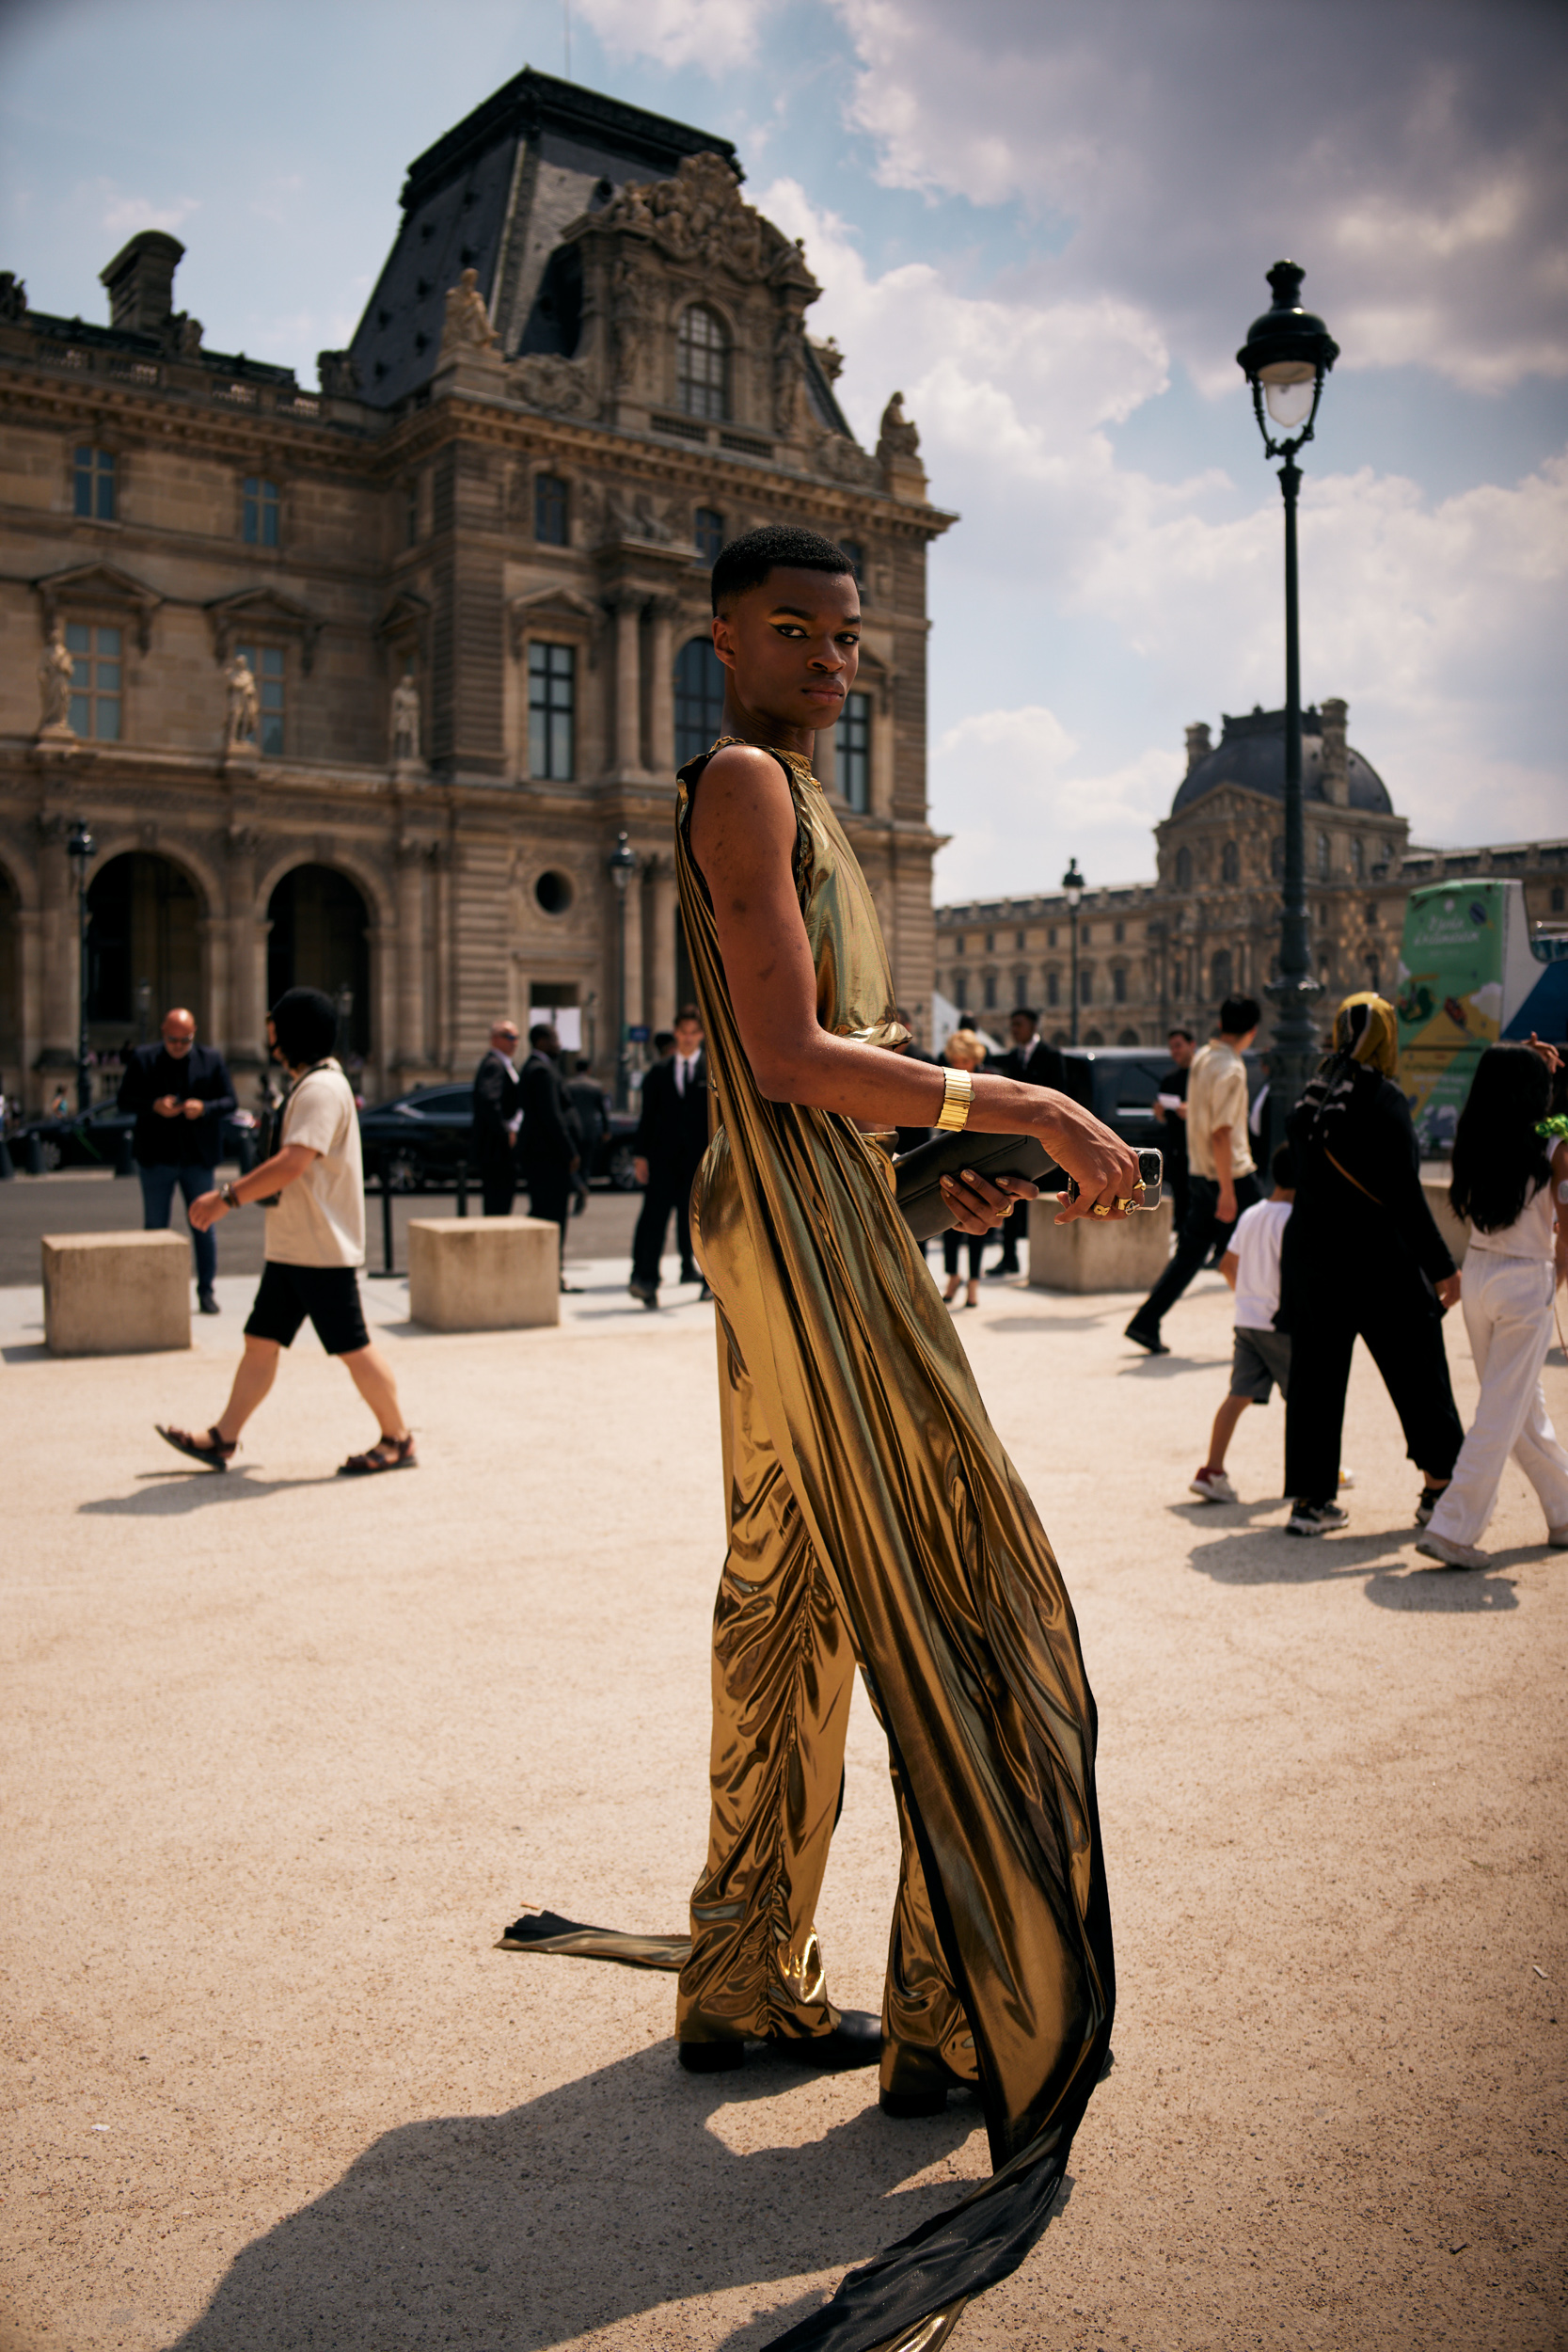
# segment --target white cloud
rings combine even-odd
[[[1268,305],[1260,273],[1282,253],[1308,267],[1307,301],[1324,312],[1351,367],[1422,361],[1472,389],[1507,386],[1531,371],[1568,374],[1568,278],[1561,260],[1568,216],[1568,144],[1561,138],[1568,61],[1559,11],[1508,0],[1427,0],[1423,7],[1319,0],[1309,11],[1224,0],[1152,8],[1138,0],[835,0],[863,64],[850,115],[874,141],[883,182],[991,205],[1015,201],[1053,223],[1062,250],[1042,275],[1057,293],[1091,288],[1135,302],[1206,386],[1229,381],[1249,312]]]
[[[938,859],[936,896],[942,902],[1006,890],[1024,895],[1053,886],[1071,855],[1094,884],[1149,878],[1154,867],[1150,827],[1167,809],[1181,772],[1182,759],[1173,752],[1151,750],[1110,773],[1088,774],[1076,755],[1080,748],[1051,709],[1040,705],[974,713],[944,732],[931,749],[931,819],[936,829],[952,836]]]
[[[577,0],[578,9],[611,56],[647,56],[664,67],[699,66],[712,75],[747,64],[754,55],[761,24],[770,7],[770,0]]]
[[[186,197],[161,206],[142,197],[122,195],[106,183],[101,183],[103,206],[102,226],[111,236],[126,239],[143,230],[157,230],[176,234],[183,223],[200,209],[200,199]]]

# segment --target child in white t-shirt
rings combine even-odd
[[[1271,1163],[1274,1188],[1270,1197],[1248,1207],[1236,1225],[1219,1268],[1235,1295],[1233,1359],[1229,1391],[1215,1416],[1207,1460],[1189,1483],[1189,1490],[1209,1502],[1234,1502],[1240,1499],[1223,1468],[1228,1444],[1248,1404],[1267,1405],[1276,1384],[1283,1398],[1289,1391],[1291,1338],[1273,1327],[1279,1303],[1281,1241],[1294,1198],[1294,1169],[1288,1145],[1279,1145]]]

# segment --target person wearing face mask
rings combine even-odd
[[[172,1008],[163,1017],[159,1042],[133,1049],[119,1089],[118,1108],[135,1116],[133,1149],[143,1195],[145,1231],[168,1230],[175,1191],[183,1193],[188,1217],[191,1203],[211,1191],[221,1152],[222,1120],[238,1106],[234,1088],[220,1051],[198,1044],[196,1018],[187,1009]],[[200,1312],[214,1315],[219,1311],[214,1290],[217,1250],[212,1231],[191,1226]]]

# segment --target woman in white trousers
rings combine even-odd
[[[1483,1566],[1488,1555],[1477,1548],[1495,1508],[1504,1468],[1512,1454],[1533,1486],[1546,1518],[1548,1546],[1568,1550],[1568,1456],[1547,1414],[1541,1376],[1553,1334],[1555,1293],[1568,1276],[1568,1140],[1551,1132],[1545,1115],[1557,1057],[1551,1049],[1503,1043],[1483,1054],[1455,1138],[1450,1199],[1473,1227],[1463,1271],[1462,1308],[1481,1388],[1475,1415],[1453,1472],[1417,1549],[1449,1565]]]

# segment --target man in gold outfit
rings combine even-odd
[[[1135,1154],[1062,1093],[905,1058],[884,946],[867,885],[811,764],[856,677],[860,608],[849,559],[816,533],[776,526],[731,543],[713,571],[714,644],[729,674],[722,738],[681,771],[675,821],[680,905],[707,1043],[715,1131],[691,1195],[693,1249],[716,1298],[729,1542],[714,1619],[710,1832],[706,1865],[692,1897],[690,1947],[571,1932],[548,1915],[508,1940],[679,1966],[678,2056],[696,2072],[740,2065],[748,2039],[812,2066],[880,2065],[880,2105],[893,2116],[936,2112],[954,2085],[979,2088],[996,2170],[982,2189],[846,2280],[832,2302],[780,2340],[792,2352],[935,2352],[970,2297],[1017,2266],[1044,2226],[1075,2128],[1108,2054],[1115,1975],[1094,1788],[1095,1715],[1070,1606],[1042,1527],[990,1422],[948,1312],[896,1208],[884,1137],[902,1125],[1034,1135],[1080,1188],[1064,1216],[1125,1216],[1139,1184]],[[851,1677],[858,1663],[889,1741],[903,1851],[881,2023],[832,2006],[813,1919],[839,1797]],[[1033,1186],[960,1175],[944,1185],[955,1225],[988,1232]]]

